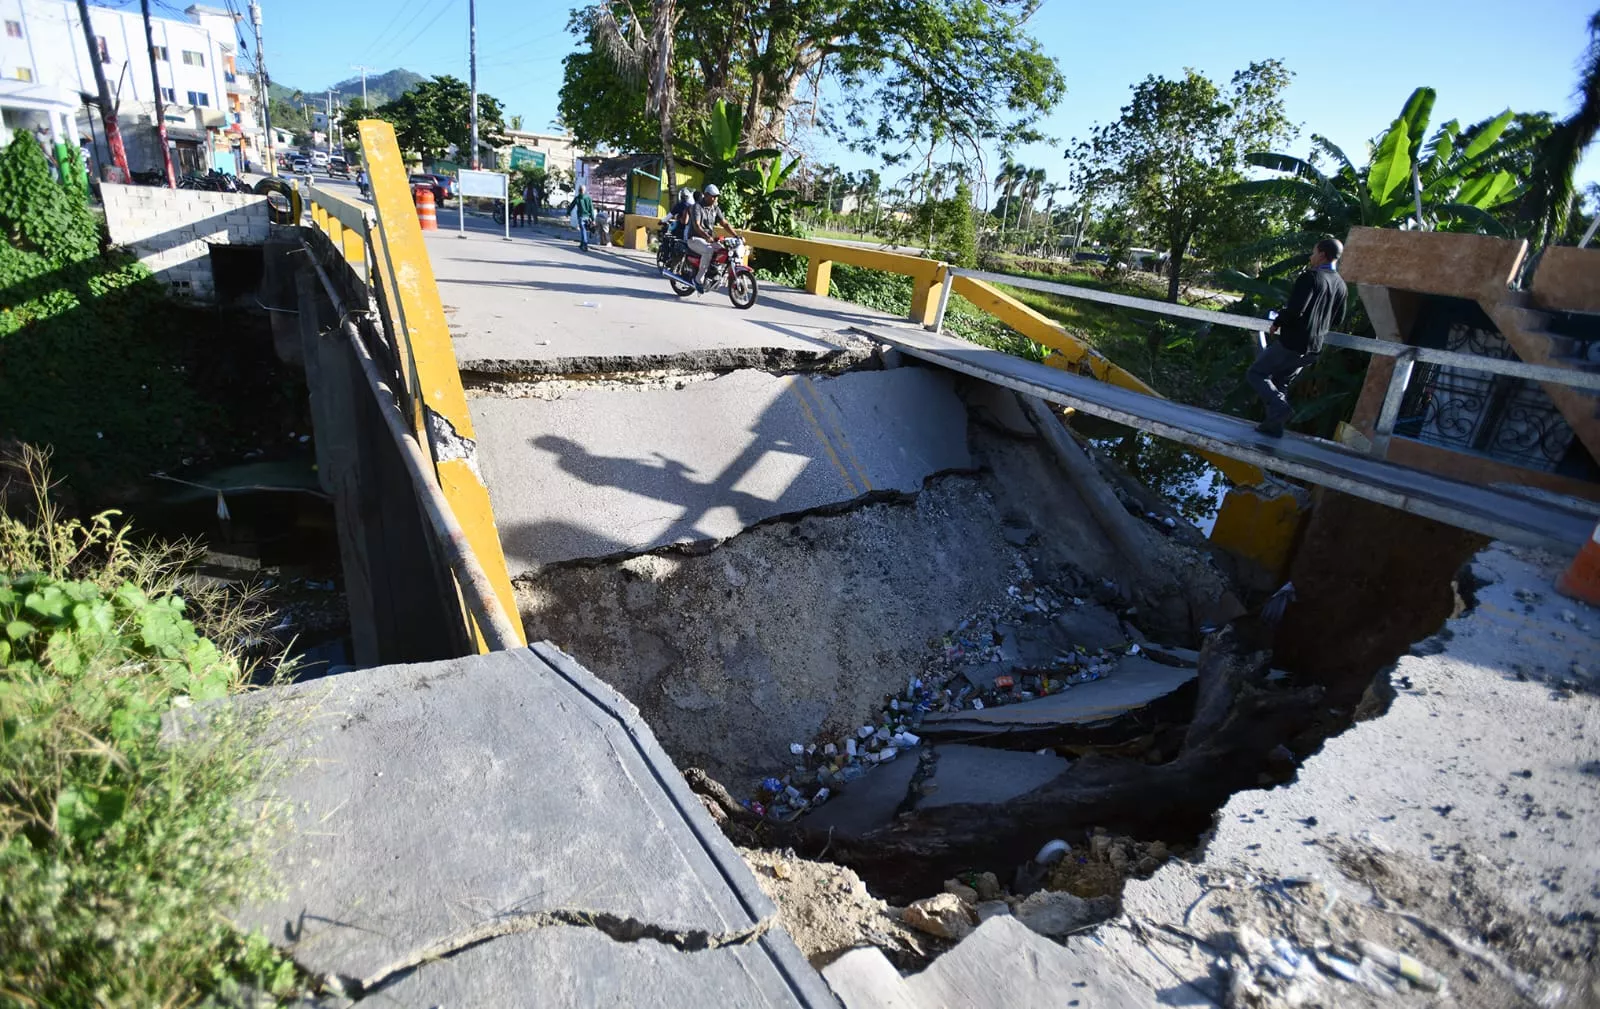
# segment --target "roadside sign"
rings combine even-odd
[[[459,172],[458,185],[460,195],[466,197],[477,197],[499,199],[506,199],[508,191],[508,175],[498,172],[463,169]]]
[[[458,235],[465,238],[464,228],[465,202],[470,197],[494,199],[504,201],[505,240],[510,240],[509,231],[510,212],[508,175],[501,172],[461,169],[457,175],[458,198]]]
[[[546,167],[546,156],[544,152],[531,150],[520,146],[514,146],[511,151],[510,162],[510,169],[515,170],[526,165],[534,167]]]

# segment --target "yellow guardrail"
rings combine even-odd
[[[313,186],[310,201],[313,226],[325,235],[359,280],[371,286],[407,393],[408,423],[417,442],[434,461],[434,477],[470,548],[487,575],[497,599],[521,638],[521,622],[487,489],[469,457],[438,451],[436,426],[471,445],[476,438],[440,296],[415,211],[408,175],[391,123],[365,119],[358,124],[373,196],[372,209]],[[488,650],[484,634],[468,613],[468,622],[479,650]]]

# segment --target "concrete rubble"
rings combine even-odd
[[[1495,544],[1476,557],[1464,586],[1469,607],[1379,679],[1395,692],[1388,710],[1335,736],[1282,788],[1237,793],[1215,816],[1215,828],[1192,860],[1143,860],[1121,893],[1121,913],[1091,931],[1069,934],[1092,902],[1055,889],[1005,901],[1009,914],[992,914],[967,938],[920,973],[901,977],[876,950],[856,950],[823,972],[847,1009],[1080,1004],[1084,1006],[1219,1005],[1281,1009],[1297,1006],[1588,1006],[1600,1003],[1596,902],[1600,895],[1600,852],[1591,837],[1600,809],[1600,685],[1592,672],[1600,655],[1600,613],[1550,593],[1560,563],[1544,554]],[[945,893],[977,917],[977,887],[952,879]],[[1089,846],[1103,855],[1119,843],[1097,833]],[[1064,863],[1049,885],[1072,885]],[[1006,988],[1020,974],[1029,985]],[[1035,933],[1060,934],[1061,945]]]

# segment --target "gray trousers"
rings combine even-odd
[[[1246,379],[1267,407],[1267,419],[1274,421],[1286,419],[1292,412],[1285,394],[1289,386],[1304,369],[1314,364],[1318,357],[1316,353],[1299,354],[1276,341],[1269,344],[1258,356],[1247,372]]]

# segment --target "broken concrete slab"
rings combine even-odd
[[[677,388],[583,389],[557,399],[477,397],[471,401],[481,463],[513,577],[561,561],[639,553],[668,544],[724,540],[763,520],[836,506],[884,492],[915,493],[935,473],[970,469],[966,413],[949,376],[923,367],[888,371],[854,372],[831,378],[743,371]]]
[[[613,1006],[646,1009],[717,1006],[788,1007],[800,1004],[825,1006],[831,1003],[823,985],[795,949],[794,956],[809,976],[802,987],[758,942],[690,952],[647,939],[621,943],[593,929],[562,926],[503,936],[440,960],[422,964],[367,996],[379,1004],[409,1007],[493,1007],[500,1009]],[[797,988],[812,988],[809,1002],[797,1001]]]
[[[922,795],[915,804],[918,810],[960,804],[990,804],[1003,803],[1043,785],[1070,769],[1070,762],[1058,756],[958,744],[936,746],[934,751],[936,762],[934,772],[922,786]]]
[[[914,750],[886,764],[880,764],[859,778],[842,786],[837,795],[805,818],[806,827],[824,831],[832,830],[834,835],[842,839],[852,839],[890,822],[901,805],[906,801],[911,783],[918,766],[918,753]]]
[[[1094,724],[1111,720],[1148,705],[1174,692],[1197,676],[1197,669],[1161,664],[1139,655],[1126,655],[1119,660],[1114,671],[1105,678],[1069,687],[1061,692],[1033,700],[975,710],[929,713],[922,724],[927,732],[989,732],[1016,730],[1035,730],[1054,726]]]
[[[1060,1009],[1075,1002],[1080,1009],[1144,1009],[1150,1005],[1148,990],[1120,970],[1109,958],[1083,955],[1078,949],[1058,944],[1033,932],[1011,915],[991,917],[952,950],[935,960],[929,968],[905,979],[905,985],[918,1007],[959,1006],[975,1009]],[[865,1009],[848,1003],[846,1009]]]
[[[527,960],[494,948],[521,927],[546,933],[521,944],[559,958],[563,944],[583,949],[582,970],[618,983],[651,972],[665,992],[692,988],[703,966],[688,949],[737,945],[767,966],[735,965],[716,976],[745,986],[750,1004],[819,1005],[814,974],[773,924],[776,911],[627,701],[547,643],[528,649],[419,665],[379,667],[248,695],[243,704],[270,707],[277,737],[269,741],[287,768],[277,790],[294,817],[293,829],[273,856],[286,891],[279,899],[238,910],[234,919],[246,930],[260,929],[310,972],[378,984],[418,962],[474,946],[478,959],[503,974],[470,983],[502,985],[504,991],[534,991],[540,978]],[[634,969],[645,946],[619,944],[618,939],[645,937],[654,967]],[[530,1004],[522,997],[475,1004]],[[772,1001],[784,984],[792,990],[788,1001]]]
[[[1111,649],[1125,645],[1128,639],[1116,614],[1105,607],[1087,604],[1066,609],[1055,618],[1055,624],[1068,641],[1091,651]]]

